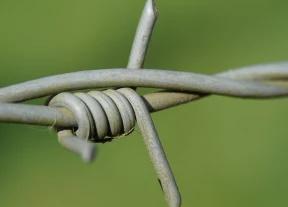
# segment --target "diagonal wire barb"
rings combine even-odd
[[[203,98],[211,94],[242,98],[253,98],[257,99],[283,97],[288,96],[288,62],[262,64],[229,70],[213,75],[205,75],[188,72],[180,72],[155,69],[142,69],[150,40],[158,13],[153,0],[147,0],[140,18],[132,46],[128,63],[126,68],[107,69],[83,71],[52,76],[29,81],[5,87],[0,89],[0,122],[7,122],[52,126],[57,129],[58,141],[65,148],[81,156],[84,162],[92,162],[96,152],[94,142],[105,142],[130,134],[134,129],[136,122],[139,126],[143,140],[163,190],[165,198],[169,207],[179,207],[181,203],[181,197],[175,180],[151,117],[149,113],[155,112]],[[46,96],[51,96],[47,101],[46,106],[22,104],[20,102]],[[136,92],[136,87],[160,88],[160,91],[140,96]],[[78,92],[73,94],[67,92],[70,91],[97,88],[115,88],[102,91],[91,91],[87,93]]]
[[[127,68],[132,69],[138,69],[143,67],[147,50],[154,26],[155,23],[157,18],[157,10],[153,0],[147,0],[140,19],[136,32],[132,46],[128,63]]]
[[[158,178],[158,180],[164,193],[167,202],[169,207],[177,207],[181,205],[181,198],[179,190],[165,154],[160,141],[147,107],[145,103],[138,94],[131,89],[123,88],[118,91],[121,93],[128,99],[132,106],[135,112],[136,117],[141,133],[143,139],[147,150],[149,154]],[[128,63],[127,68],[132,69],[139,69],[143,67],[146,53],[148,48],[149,42],[157,16],[157,10],[153,0],[147,0],[138,25],[134,39]],[[132,89],[136,90],[136,86]]]

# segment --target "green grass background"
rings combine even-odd
[[[249,100],[212,96],[205,99],[154,114],[152,116],[175,176],[182,195],[183,207],[247,207],[265,206],[288,207],[287,122],[287,99],[263,100]],[[56,134],[47,127],[42,127],[0,123],[0,207],[47,207],[56,206],[67,207],[90,206],[108,207],[121,206],[166,206],[166,204],[141,137],[137,132],[113,142],[98,146],[99,153],[95,162],[87,165],[81,162],[79,157],[61,148],[57,141]],[[101,0],[53,0],[47,1],[25,0],[0,0],[0,87],[50,75],[82,70],[123,67],[127,64],[129,52],[145,0]],[[156,0],[159,14],[145,63],[145,68],[165,69],[210,74],[245,65],[287,60],[288,48],[287,1],[275,1],[245,0],[239,1],[217,0],[184,0],[174,1]],[[139,93],[145,93],[145,89],[139,89]],[[42,99],[33,103],[44,103]]]

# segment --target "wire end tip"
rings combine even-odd
[[[82,157],[83,162],[87,163],[91,163],[93,160],[94,162],[94,160],[96,156],[96,148],[94,144],[93,143],[89,143],[89,147],[88,145],[85,150],[83,150],[81,154],[81,159]]]

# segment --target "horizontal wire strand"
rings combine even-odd
[[[52,76],[38,79],[6,87],[0,89],[0,102],[19,102],[62,92],[83,89],[92,89],[102,87],[141,87],[160,88],[176,90],[180,91],[205,93],[247,98],[263,98],[285,96],[288,94],[288,86],[273,85],[243,80],[223,78],[223,75],[214,76],[204,75],[188,72],[181,72],[160,70],[148,69],[135,70],[119,69],[106,69],[100,70],[83,71]],[[288,62],[278,64],[274,63],[266,70],[266,77],[272,76],[273,77],[277,74],[283,78],[287,78],[288,74]],[[242,76],[248,73],[242,68]],[[259,66],[254,66],[258,72]],[[254,70],[252,66],[249,70]],[[230,70],[228,74],[233,73]],[[252,76],[254,71],[251,71]]]
[[[64,108],[60,108],[43,106],[9,103],[0,103],[0,122],[21,123],[51,126],[60,126],[64,127],[73,126],[77,126],[77,123],[72,113],[68,110]],[[261,81],[266,81],[270,84],[278,84],[279,82],[287,88],[288,82],[284,80],[288,78],[288,63],[283,63],[263,64],[226,71],[215,75],[225,78],[227,77],[231,79],[247,79]],[[164,90],[142,96],[150,112],[154,112],[162,110],[199,99],[200,98],[209,95],[209,93],[202,93],[174,91],[170,91]],[[15,84],[12,88],[8,87],[0,89],[0,94],[3,94],[2,98],[8,94],[13,92],[13,88],[18,87]],[[15,100],[16,97],[10,95],[8,98]],[[37,96],[32,92],[28,93],[33,96]],[[28,98],[26,96],[24,100]]]

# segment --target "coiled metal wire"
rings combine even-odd
[[[179,207],[181,203],[180,193],[149,113],[175,106],[195,100],[213,94],[243,98],[271,98],[288,96],[288,62],[257,65],[235,69],[214,75],[206,75],[184,72],[169,71],[152,69],[128,70],[123,68],[113,69],[82,71],[43,78],[5,87],[0,89],[0,122],[20,123],[53,126],[58,130],[58,140],[62,146],[80,155],[85,162],[91,162],[95,155],[94,142],[101,142],[127,135],[133,131],[136,122],[139,126],[141,134],[159,180],[169,207]],[[147,0],[135,36],[128,64],[128,69],[140,69],[143,65],[149,42],[157,15],[157,11],[153,0]],[[18,102],[51,95],[47,102],[46,106],[39,106],[23,104]],[[137,87],[159,88],[164,90],[140,96],[135,91]],[[74,94],[66,92],[75,90],[97,88],[115,88],[102,91],[93,91],[86,93],[79,92]]]
[[[106,90],[104,91],[92,91],[88,93],[75,93],[74,95],[69,93],[61,93],[57,95],[49,102],[49,106],[59,107],[63,107],[67,108],[72,111],[77,121],[78,129],[76,132],[77,136],[85,140],[90,140],[96,142],[102,141],[107,136],[116,138],[121,136],[124,134],[129,134],[134,129],[135,123],[135,117],[134,112],[131,105],[127,99],[121,93],[116,90]]]
[[[180,195],[171,169],[167,160],[148,110],[145,103],[141,98],[134,90],[127,88],[122,88],[117,90],[93,91],[86,93],[75,93],[74,95],[69,93],[61,93],[52,98],[48,105],[55,107],[64,107],[69,109],[74,115],[78,124],[78,129],[74,134],[72,129],[58,129],[58,140],[62,146],[80,155],[85,162],[89,162],[93,159],[95,152],[92,144],[88,141],[102,141],[107,136],[119,138],[121,136],[127,135],[133,131],[137,119],[138,124],[147,150],[149,154],[166,199],[170,206],[179,206],[181,202]]]

